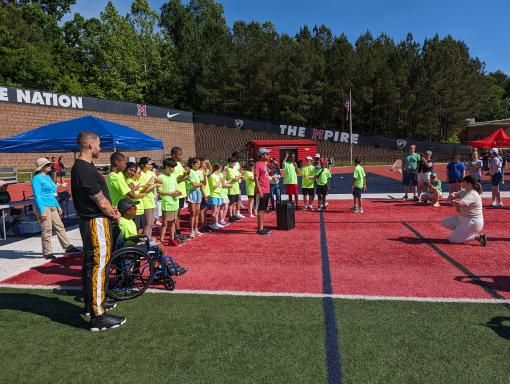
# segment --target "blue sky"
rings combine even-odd
[[[397,41],[404,39],[408,32],[412,33],[416,41],[422,43],[426,37],[431,37],[437,32],[441,37],[450,34],[455,38],[466,42],[472,55],[478,57],[485,62],[487,71],[501,70],[510,76],[510,0],[491,0],[484,2],[476,0],[327,0],[220,0],[227,22],[231,26],[236,20],[253,21],[272,21],[279,33],[287,33],[292,36],[304,25],[312,26],[323,24],[330,28],[336,36],[344,32],[352,43],[357,37],[368,30],[375,36],[385,32]],[[77,0],[77,4],[72,8],[72,12],[78,12],[87,17],[97,17],[106,4],[108,0]],[[126,14],[130,9],[131,0],[114,0],[113,2],[121,14]],[[165,0],[150,0],[152,8],[158,11]]]

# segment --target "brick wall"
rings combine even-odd
[[[168,154],[173,146],[181,147],[186,157],[196,154],[194,128],[192,123],[177,122],[162,118],[140,117],[126,115],[78,110],[10,103],[0,103],[0,138],[9,137],[46,124],[80,117],[89,114],[93,116],[128,126],[156,138],[162,139],[164,144],[164,151],[124,152],[128,156],[133,156],[137,158],[148,156],[160,163],[164,154]],[[21,169],[32,168],[35,159],[45,156],[64,156],[64,163],[69,167],[73,161],[73,153],[67,153],[58,154],[42,153],[14,154],[0,153],[0,166],[13,166]],[[102,153],[96,163],[109,163],[110,153]]]

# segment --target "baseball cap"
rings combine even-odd
[[[430,177],[436,177],[436,173],[432,172],[430,173]]]
[[[129,198],[122,198],[118,203],[118,209],[121,213],[125,213],[127,211],[131,208],[139,204],[139,201],[134,201]]]
[[[493,153],[497,155],[498,153],[498,148],[492,148],[491,151],[491,153]]]
[[[312,160],[314,159],[310,156],[308,156],[304,159],[308,160]]]
[[[269,149],[265,148],[262,148],[258,149],[258,154],[260,155],[267,154],[271,152]]]
[[[316,153],[314,157],[316,158],[320,158],[322,156],[318,153]]]

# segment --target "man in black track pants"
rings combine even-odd
[[[83,242],[83,249],[82,286],[85,305],[85,312],[90,314],[90,331],[99,331],[117,327],[125,323],[125,317],[107,314],[115,305],[105,301],[106,267],[109,261],[112,249],[111,232],[111,220],[117,220],[120,216],[119,212],[113,208],[106,183],[104,179],[92,163],[93,159],[98,158],[100,150],[100,139],[94,132],[81,132],[77,138],[80,153],[72,168],[71,179],[73,203],[80,218],[80,231]]]

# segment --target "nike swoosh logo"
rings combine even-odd
[[[171,119],[176,116],[180,114],[181,113],[170,114],[168,111],[167,114],[167,118],[170,119]]]

